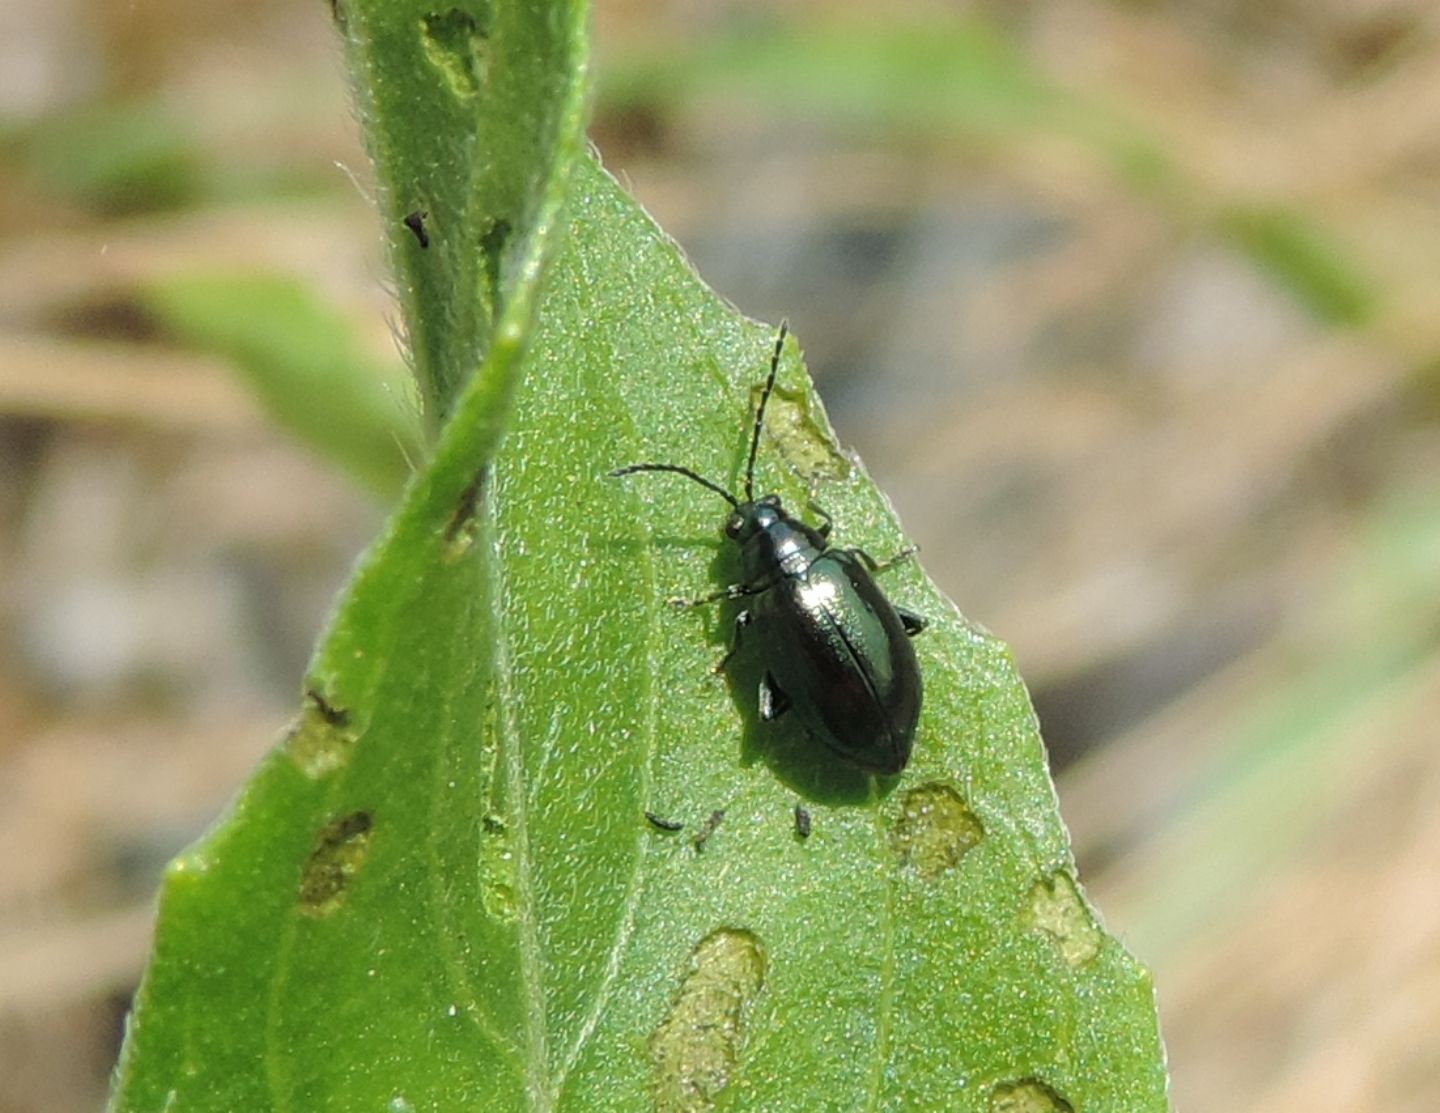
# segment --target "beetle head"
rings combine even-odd
[[[739,504],[727,517],[723,529],[726,537],[742,546],[755,536],[766,532],[785,517],[779,497],[774,494],[756,500]]]

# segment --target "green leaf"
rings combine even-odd
[[[604,477],[613,466],[644,460],[680,462],[733,488],[743,468],[749,417],[774,333],[742,320],[697,281],[678,252],[598,170],[582,173],[512,438],[497,465],[495,507],[503,639],[495,750],[528,805],[519,819],[499,809],[508,832],[525,847],[515,903],[533,923],[548,1072],[557,1109],[709,1108],[699,1096],[722,1082],[731,1108],[1065,1108],[1052,1092],[1077,1109],[1164,1109],[1163,1068],[1148,977],[1100,927],[1078,893],[1030,705],[1004,646],[966,622],[912,566],[886,574],[891,597],[933,619],[918,641],[927,698],[914,760],[901,778],[876,782],[842,768],[797,731],[756,722],[754,659],[728,685],[709,674],[729,638],[723,616],[665,607],[666,596],[699,594],[736,577],[718,536],[725,505],[701,488],[670,476]],[[905,544],[882,497],[840,450],[791,352],[783,364],[775,418],[761,446],[759,481],[799,506],[813,474],[841,541],[887,555]],[[718,808],[726,817],[698,853],[688,837]],[[799,842],[789,816],[798,800],[812,813],[814,834]],[[679,838],[650,828],[643,810],[688,822]]]
[[[489,548],[483,482],[503,432],[573,165],[583,149],[585,6],[472,5],[441,14],[474,30],[465,49],[496,49],[474,88],[457,86],[434,47],[434,12],[425,5],[384,0],[339,3],[334,7],[341,22],[382,190],[382,216],[390,232],[420,381],[430,411],[454,411],[429,462],[356,575],[316,655],[303,714],[212,834],[168,869],[153,955],[131,1019],[110,1102],[113,1109],[369,1108],[381,1094],[397,1110],[424,1094],[423,1107],[453,1107],[459,1094],[491,1094],[517,1060],[509,1027],[486,1050],[473,1042],[480,1019],[463,954],[487,921],[477,899],[459,920],[427,917],[454,885],[476,895],[477,789],[491,781],[484,743],[498,638],[491,607],[493,570],[478,559]],[[466,804],[465,837],[445,846],[423,799],[438,784],[405,767],[412,757],[433,774],[450,731],[464,735],[452,802]],[[365,904],[345,899],[360,872],[405,890],[388,927],[339,944],[326,938]],[[420,851],[431,865],[470,845],[470,868],[448,878],[435,868],[405,878],[396,850]],[[499,212],[509,224],[484,265],[489,286],[481,290],[464,253],[480,227],[495,232]],[[420,192],[443,200],[424,248],[402,220]],[[401,816],[433,833],[409,843]],[[439,679],[442,667],[464,676],[457,689]],[[487,851],[483,859],[503,873],[509,860]],[[444,275],[415,279],[428,263]],[[486,885],[487,900],[506,887]]]
[[[395,373],[395,368],[373,357],[356,342],[354,326],[330,307],[321,303],[297,280],[250,274],[246,276],[179,276],[162,279],[139,291],[144,305],[187,343],[225,355],[273,417],[313,449],[335,462],[375,493],[393,500],[407,477],[411,461],[419,459],[423,452],[413,391]]]
[[[556,129],[554,106],[583,75],[583,60],[557,52],[586,10],[577,0],[554,1],[532,11],[510,0],[470,0],[437,7],[410,0],[334,0],[337,21],[345,36],[357,103],[376,170],[382,211],[415,373],[432,430],[438,429],[486,352],[503,313],[503,292],[536,257],[526,244],[530,234],[544,230],[539,213],[551,175],[551,144],[544,139]],[[533,274],[519,288],[534,291]],[[556,69],[557,60],[571,63],[570,70]]]
[[[727,683],[710,672],[728,639],[725,614],[665,606],[667,596],[700,594],[734,577],[717,530],[725,504],[677,476],[606,477],[613,467],[645,460],[681,462],[732,488],[743,465],[755,395],[774,338],[771,328],[744,320],[699,282],[677,249],[593,162],[575,164],[563,223],[555,207],[579,148],[578,34],[555,27],[574,85],[543,84],[559,122],[537,193],[516,206],[525,254],[503,270],[497,329],[437,351],[486,351],[479,373],[456,398],[432,459],[352,584],[312,664],[301,716],[216,830],[169,869],[153,959],[129,1030],[114,1109],[666,1110],[747,1109],[1161,1110],[1166,1104],[1162,1055],[1148,976],[1100,926],[1079,891],[1029,701],[1005,646],[963,619],[911,563],[884,575],[890,596],[932,620],[917,642],[927,689],[914,760],[902,776],[875,780],[842,767],[790,724],[759,724],[754,711],[755,654],[745,653]],[[799,506],[812,479],[842,541],[884,556],[904,545],[887,503],[837,443],[789,346],[756,469],[759,483]],[[500,66],[498,29],[484,70],[460,66],[442,80],[461,92]],[[469,23],[444,13],[421,25],[442,42],[469,41]],[[525,370],[502,448],[493,454],[519,367]],[[810,838],[795,835],[791,809],[802,800],[813,818]],[[649,824],[645,811],[686,822],[679,835]],[[475,294],[434,284],[438,304]],[[693,839],[723,809],[701,851]],[[408,317],[412,337],[434,328]]]

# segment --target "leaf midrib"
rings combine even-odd
[[[494,663],[496,690],[498,743],[504,758],[507,797],[512,801],[511,814],[514,830],[512,845],[515,861],[515,873],[517,945],[526,1036],[522,1057],[527,1094],[535,1113],[551,1113],[555,1106],[546,1074],[548,1059],[548,1023],[543,974],[543,957],[535,914],[536,890],[532,877],[527,797],[523,761],[515,719],[508,622],[497,623]],[[503,563],[487,552],[485,564],[490,581],[490,599],[499,601],[507,598]],[[487,536],[495,536],[496,524],[493,499],[485,498],[483,512],[487,517]]]
[[[431,898],[437,946],[448,976],[458,995],[464,999],[466,1014],[517,1074],[523,1077],[522,1056],[513,1041],[503,1036],[493,1012],[482,1004],[455,948],[451,927],[454,923],[452,902],[447,899],[440,879],[443,871],[438,847],[441,825],[432,821],[427,847]],[[457,719],[453,712],[454,691],[446,688],[443,720],[447,734],[438,745],[442,755],[453,745],[469,744],[468,734],[456,739],[454,732]],[[479,593],[466,593],[467,610],[458,629],[464,634],[475,631],[478,617],[476,608],[482,597]],[[445,783],[449,775],[444,761],[436,761],[431,801],[436,806],[445,794]],[[483,813],[482,795],[486,787],[477,777],[494,775],[492,769],[477,775],[476,809]],[[477,852],[477,870],[482,867]],[[439,809],[432,807],[432,816]]]
[[[559,1105],[564,1086],[587,1041],[598,1025],[613,994],[625,953],[633,933],[652,843],[643,825],[637,822],[634,827],[634,864],[623,901],[616,937],[607,955],[604,973],[595,992],[595,999],[557,1070],[552,1084],[555,1104]],[[655,695],[654,682],[659,670],[658,633],[661,624],[654,612],[647,610],[648,620],[645,624],[645,668],[640,696],[646,714],[642,728],[644,755],[640,764],[641,800],[649,802],[653,795],[658,725],[658,701]],[[645,577],[650,586],[649,597],[656,597],[657,578],[653,544],[644,544],[642,561]],[[635,436],[636,428],[630,411],[622,407],[619,412],[621,421],[628,425],[630,434]]]

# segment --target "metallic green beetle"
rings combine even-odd
[[[723,527],[725,536],[739,547],[743,581],[692,603],[701,604],[724,599],[749,601],[736,617],[732,645],[716,669],[723,670],[740,646],[744,631],[760,643],[765,669],[760,683],[758,708],[761,719],[769,722],[791,709],[811,734],[847,762],[870,773],[896,774],[909,760],[922,698],[921,676],[910,638],[925,627],[924,619],[890,603],[872,574],[910,555],[910,550],[881,565],[860,549],[831,548],[829,515],[815,528],[786,513],[778,496],[753,497],[753,473],[766,405],[773,390],[788,327],[782,323],[755,418],[744,479],[744,501],[685,466],[653,463],[634,464],[611,472],[612,477],[642,472],[672,472],[686,477],[724,498],[733,507]]]

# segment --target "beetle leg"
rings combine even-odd
[[[828,539],[833,526],[833,520],[830,514],[817,504],[812,497],[807,500],[807,506],[810,511],[822,519],[821,523],[816,530],[822,539]]]
[[[770,672],[766,671],[759,684],[758,710],[761,720],[767,722],[775,720],[791,706],[790,698],[779,688]]]
[[[882,572],[896,565],[912,559],[919,551],[919,547],[913,545],[903,549],[885,561],[877,561],[863,549],[855,548],[846,550],[862,560],[870,571],[876,573]]]
[[[732,600],[758,594],[768,588],[768,584],[751,585],[743,584],[733,584],[703,597],[692,599],[672,597],[666,601],[670,606],[685,607],[700,606],[723,600]]]
[[[718,663],[713,667],[712,672],[717,675],[722,672],[739,648],[742,629],[752,623],[754,617],[749,610],[742,610],[736,615],[731,644],[728,650]]]
[[[925,618],[901,607],[896,607],[896,611],[901,621],[907,635],[912,637],[924,630],[928,624]]]

